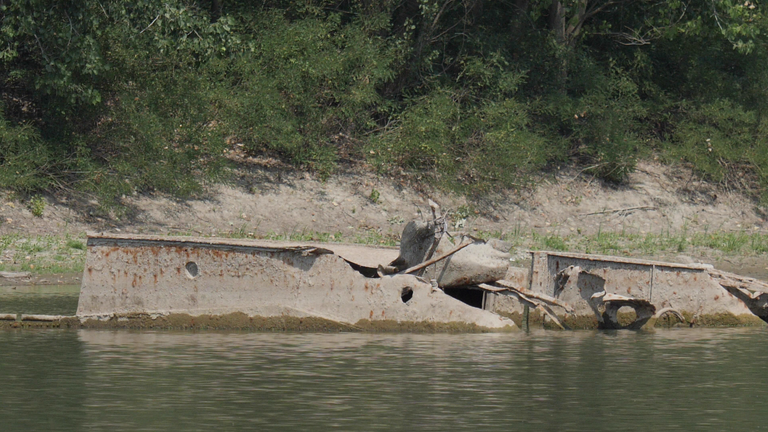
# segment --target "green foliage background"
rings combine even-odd
[[[238,142],[251,155],[267,155],[326,176],[347,160],[366,161],[384,173],[413,173],[451,188],[477,193],[501,187],[522,187],[534,173],[568,162],[610,182],[622,182],[641,158],[657,154],[669,163],[686,163],[705,178],[766,198],[768,181],[768,127],[765,116],[768,63],[765,34],[768,25],[760,3],[700,0],[652,3],[630,0],[533,0],[515,3],[484,0],[312,0],[304,2],[211,0],[65,1],[43,0],[0,1],[0,186],[28,194],[59,188],[97,193],[106,205],[118,204],[121,195],[155,190],[185,197],[226,173],[226,151]]]

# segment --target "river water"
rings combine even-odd
[[[768,328],[728,329],[675,329],[650,332],[581,331],[571,332],[538,331],[510,334],[356,334],[61,330],[0,330],[0,431],[263,431],[467,431],[687,431],[760,430],[768,427],[765,403],[768,398]],[[37,295],[41,306],[50,293]],[[50,313],[73,313],[51,307]]]

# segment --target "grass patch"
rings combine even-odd
[[[687,230],[674,231],[668,230],[657,233],[599,232],[593,235],[572,234],[564,235],[553,233],[542,234],[517,227],[510,232],[477,232],[477,236],[484,239],[496,238],[509,242],[514,249],[544,250],[626,256],[653,256],[683,253],[702,256],[717,254],[728,256],[754,256],[768,253],[768,234],[747,231],[731,232],[706,232],[692,233]],[[83,272],[86,253],[85,234],[57,236],[53,235],[39,236],[24,236],[17,234],[0,235],[0,271],[28,271],[39,274]],[[289,233],[270,232],[262,235],[241,227],[227,232],[217,233],[213,237],[240,239],[262,239],[282,241],[332,243],[348,243],[378,246],[399,246],[399,234],[385,234],[378,230],[371,229],[352,234],[335,233],[302,230]],[[187,233],[173,233],[173,235],[182,235]]]
[[[543,235],[534,231],[515,230],[509,233],[489,232],[480,233],[479,237],[486,239],[497,238],[511,243],[518,248],[536,250],[544,250],[626,256],[650,256],[668,253],[689,253],[694,254],[710,252],[716,252],[726,255],[753,256],[768,253],[768,234],[747,231],[729,232],[708,232],[692,233],[685,229],[678,231],[667,230],[657,233],[599,232],[593,235],[583,235],[579,234],[565,235],[550,233]]]
[[[217,234],[214,236],[236,239],[260,239],[278,241],[307,242],[332,243],[347,243],[371,245],[386,246],[395,246],[399,245],[399,235],[391,234],[382,234],[379,230],[370,229],[363,232],[352,235],[345,235],[341,232],[322,232],[310,230],[295,231],[288,233],[281,233],[272,231],[262,234],[256,232],[256,228],[249,229],[244,225],[229,231]]]
[[[65,245],[69,248],[80,250],[84,250],[86,249],[85,244],[84,242],[72,239],[68,239]]]
[[[85,260],[85,235],[83,234],[73,237],[69,235],[61,236],[48,235],[44,236],[30,236],[26,237],[16,234],[0,235],[0,271],[28,271],[39,274],[58,273],[74,273],[83,271]]]

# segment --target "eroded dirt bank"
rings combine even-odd
[[[123,202],[131,211],[121,218],[98,215],[96,202],[49,195],[42,217],[36,217],[21,203],[4,193],[0,202],[0,234],[39,235],[80,235],[87,231],[157,234],[232,235],[259,237],[319,233],[343,237],[346,241],[365,240],[369,242],[396,241],[405,223],[430,211],[425,200],[430,197],[452,214],[452,229],[498,236],[525,233],[547,236],[586,236],[598,233],[625,233],[640,234],[728,232],[768,233],[765,213],[755,202],[743,196],[700,181],[682,169],[644,161],[624,186],[608,185],[572,170],[563,170],[541,179],[532,191],[501,191],[475,200],[439,191],[404,178],[381,177],[366,168],[336,175],[326,181],[283,167],[255,164],[240,168],[231,184],[210,185],[205,196],[184,201],[151,195],[126,197]],[[764,255],[699,257],[694,251],[686,250],[652,257],[674,261],[695,260],[713,262],[718,268],[768,280],[768,260]],[[623,251],[630,255],[641,255],[640,251]],[[52,280],[56,276],[41,276],[37,279]]]

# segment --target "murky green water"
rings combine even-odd
[[[80,289],[80,285],[42,285],[38,286],[0,286],[0,313],[27,314],[74,315],[76,311]]]
[[[236,332],[149,332],[73,330],[26,330],[0,331],[0,431],[62,430],[67,431],[252,431],[260,430],[301,431],[670,431],[762,430],[768,426],[764,405],[768,397],[768,329],[681,329],[652,332],[543,332],[481,335],[240,333]]]

